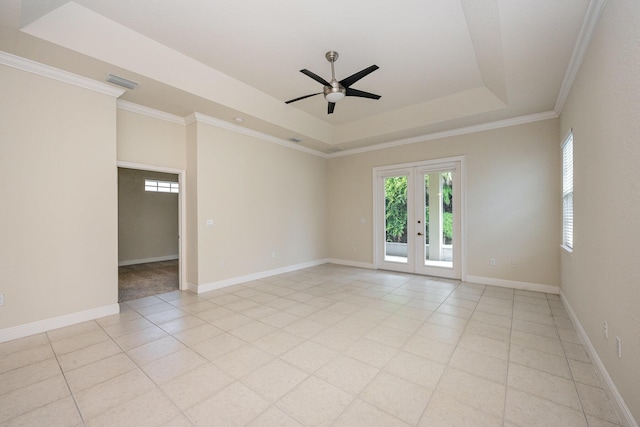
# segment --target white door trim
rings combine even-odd
[[[414,265],[410,263],[390,262],[385,262],[385,250],[384,245],[380,246],[383,231],[380,225],[383,220],[385,213],[384,195],[385,191],[384,186],[380,182],[381,179],[398,176],[407,176],[407,224],[413,224],[415,220],[415,209],[414,204],[415,198],[409,196],[414,194],[414,179],[409,179],[412,175],[406,170],[409,168],[389,167],[382,168],[374,168],[374,219],[373,223],[374,231],[374,269],[382,269],[386,266],[395,271],[410,273],[414,273]],[[415,259],[415,245],[407,243],[407,261]],[[409,241],[413,238],[408,236]]]
[[[373,203],[373,221],[372,221],[374,245],[374,256],[373,269],[381,269],[381,255],[384,251],[384,247],[380,246],[380,239],[382,231],[378,225],[384,212],[380,208],[380,193],[378,183],[378,179],[381,174],[392,176],[394,172],[409,168],[417,168],[428,167],[448,163],[459,163],[460,167],[459,173],[460,181],[460,230],[461,234],[460,245],[460,273],[462,282],[466,280],[467,272],[467,268],[466,249],[467,245],[466,208],[466,159],[464,155],[444,158],[432,159],[421,161],[383,166],[374,167],[372,171]],[[413,215],[412,208],[408,214]]]
[[[187,290],[187,278],[186,265],[187,249],[186,221],[187,217],[186,212],[186,171],[181,169],[152,165],[121,161],[116,161],[116,167],[174,174],[178,175],[179,185],[180,189],[178,194],[179,198],[178,207],[179,262],[179,290]]]

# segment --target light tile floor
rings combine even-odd
[[[328,265],[324,265],[198,295],[176,291],[121,304],[121,314],[0,344],[0,425],[211,426],[603,426],[620,425],[595,370],[557,296],[425,277]]]

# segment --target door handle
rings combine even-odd
[[[420,232],[417,233],[418,236],[422,236],[424,234]]]

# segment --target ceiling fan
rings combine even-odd
[[[358,72],[338,82],[335,77],[334,64],[338,57],[338,52],[330,51],[325,54],[326,59],[331,63],[331,67],[332,77],[331,81],[327,81],[321,77],[306,69],[299,70],[304,74],[325,86],[323,92],[314,93],[293,99],[285,102],[288,104],[317,95],[322,94],[328,102],[328,114],[333,114],[336,102],[342,99],[346,96],[353,96],[378,100],[382,96],[371,93],[351,88],[350,86],[379,68],[377,65],[373,65]]]

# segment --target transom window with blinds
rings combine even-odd
[[[565,248],[572,250],[574,242],[573,223],[573,147],[573,133],[571,130],[562,143],[562,174],[563,218],[563,239],[562,243]]]
[[[179,182],[162,181],[149,179],[145,179],[145,191],[150,192],[178,193],[179,193]]]

